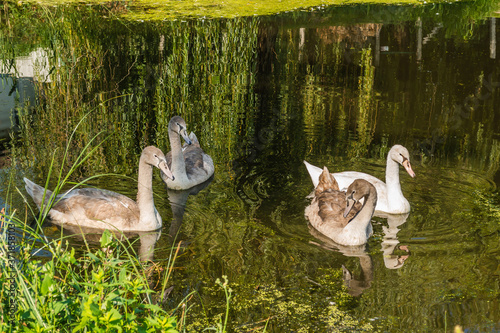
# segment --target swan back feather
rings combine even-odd
[[[334,177],[329,173],[327,168],[325,167],[319,178],[319,182],[316,188],[312,202],[305,210],[305,214],[312,226],[317,230],[334,241],[342,245],[360,245],[365,243],[372,233],[372,229],[370,221],[374,211],[377,199],[377,195],[375,187],[365,180],[361,179],[355,180],[348,188],[347,192],[339,191],[337,183]],[[364,198],[364,204],[359,203]]]

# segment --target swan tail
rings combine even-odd
[[[194,132],[191,132],[189,135],[189,137],[192,142],[192,144],[200,147],[200,145],[199,141],[196,136]]]
[[[193,146],[201,147],[199,142],[194,132],[191,132],[188,136],[188,137],[191,141],[191,146]],[[185,142],[182,148],[184,149],[188,147],[190,145]]]
[[[33,199],[38,208],[40,208],[42,204],[42,200],[44,196],[44,191],[45,193],[45,203],[47,204],[53,192],[40,186],[28,179],[24,177],[25,187],[25,188],[27,192]]]
[[[321,174],[323,171],[322,169],[311,164],[306,161],[303,161],[305,165],[313,183],[314,187],[318,187],[317,186],[319,182],[319,178]]]
[[[319,183],[317,186],[315,191],[317,196],[323,192],[331,190],[335,190],[337,191],[339,190],[339,186],[335,178],[331,175],[326,166],[325,166],[319,178]]]

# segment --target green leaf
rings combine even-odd
[[[110,323],[116,321],[120,320],[122,317],[122,315],[115,309],[113,308],[104,315],[104,320]]]
[[[91,312],[94,317],[100,317],[102,312],[101,311],[99,308],[98,304],[94,303],[93,303],[91,304],[90,304],[89,308]]]
[[[44,297],[50,290],[51,285],[52,287],[53,281],[52,276],[49,274],[45,274],[44,280],[42,282],[41,289],[41,293]]]
[[[111,325],[110,328],[115,328],[118,332],[122,332],[123,330],[121,326],[117,325]]]
[[[90,253],[87,253],[87,256],[91,259],[96,262],[100,262],[100,259],[92,253],[88,252]]]
[[[75,254],[75,248],[72,248],[71,251],[65,251],[61,254],[60,258],[61,262],[66,263],[76,264],[76,260],[74,256]]]
[[[63,302],[57,301],[59,302],[55,302],[54,307],[54,314],[56,315],[60,312],[67,307],[67,302]]]
[[[142,306],[146,309],[153,310],[151,311],[156,312],[163,311],[162,308],[156,305],[152,304],[145,304]]]
[[[105,230],[102,235],[100,241],[101,248],[107,247],[112,241],[113,237],[112,233],[108,230]]]
[[[88,321],[88,320],[89,319],[84,317],[72,331],[73,333],[78,332],[84,329],[85,328]]]
[[[101,283],[103,279],[104,275],[104,270],[103,272],[102,268],[98,268],[100,269],[96,272],[98,273],[92,272],[92,281],[96,282],[97,283]]]
[[[111,292],[106,296],[105,300],[108,301],[113,301],[117,298],[121,296],[120,295],[113,291]]]
[[[119,282],[121,283],[125,282],[125,281],[127,278],[127,271],[125,267],[124,267],[120,270],[119,277]]]

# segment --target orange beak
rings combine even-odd
[[[413,178],[416,176],[413,170],[412,169],[411,165],[409,161],[405,159],[402,164],[403,166],[406,170],[409,175]]]

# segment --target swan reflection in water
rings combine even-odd
[[[322,243],[310,242],[325,249],[342,253],[345,257],[358,257],[362,273],[360,278],[355,278],[351,271],[342,264],[343,275],[343,279],[350,295],[355,296],[361,295],[366,289],[370,288],[373,277],[373,262],[371,257],[366,250],[366,244],[355,246],[345,246],[335,243],[334,241],[317,230],[308,222],[309,232]],[[384,234],[381,245],[381,249],[385,266],[388,269],[400,269],[411,254],[407,245],[399,245],[397,234],[400,230],[398,227],[405,223],[409,214],[394,215],[377,212],[378,217],[386,218],[388,226],[382,226]],[[398,249],[408,253],[404,255],[393,254]]]
[[[384,265],[389,269],[399,269],[403,266],[405,261],[409,258],[410,254],[408,246],[404,245],[399,245],[399,241],[396,234],[401,230],[397,228],[405,223],[409,215],[409,213],[397,215],[381,213],[376,211],[375,216],[386,218],[388,226],[382,226],[383,232],[384,234],[381,245],[381,249],[383,253]],[[398,249],[406,252],[406,255],[398,255],[393,253]]]
[[[202,183],[185,190],[175,190],[167,188],[168,198],[170,203],[173,216],[171,224],[168,233],[169,237],[169,241],[173,243],[176,239],[177,235],[182,224],[186,206],[186,203],[190,195],[194,196],[198,194],[202,190],[206,188],[213,181],[214,177],[213,174],[209,179]]]
[[[64,236],[73,236],[93,245],[99,244],[101,238],[105,230],[112,232],[117,240],[127,243],[128,242],[132,244],[137,240],[134,239],[138,238],[139,242],[138,256],[141,261],[153,261],[154,257],[154,252],[155,246],[161,235],[161,229],[154,231],[142,231],[124,232],[115,230],[86,227],[83,227],[76,225],[65,224],[58,227],[62,229]]]
[[[351,271],[343,265],[342,266],[344,283],[346,286],[350,295],[355,296],[361,295],[366,289],[370,288],[373,277],[373,262],[371,256],[367,253],[365,244],[354,246],[344,246],[336,243],[328,237],[319,232],[310,224],[308,224],[309,232],[322,243],[309,242],[328,250],[340,252],[347,257],[358,257],[360,264],[362,273],[359,278],[355,278]]]

